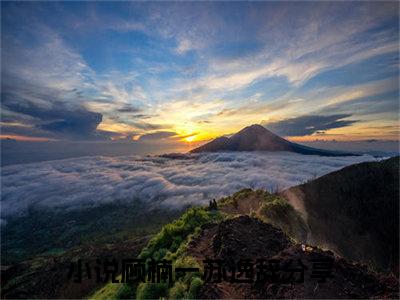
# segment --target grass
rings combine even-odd
[[[200,230],[201,225],[212,222],[217,222],[222,221],[223,217],[218,211],[210,211],[201,207],[195,207],[188,210],[177,220],[164,226],[160,232],[151,240],[146,248],[142,252],[140,257],[146,259],[154,258],[158,260],[163,259],[171,260],[174,268],[179,267],[200,267],[193,257],[187,256],[186,252],[187,246],[190,241]],[[202,281],[200,277],[200,273],[189,273],[184,276],[179,278],[175,278],[174,285],[171,287],[164,284],[142,283],[137,287],[136,299],[151,299],[165,297],[176,299],[186,299],[195,298],[202,285]]]
[[[255,191],[249,188],[245,188],[237,192],[230,196],[222,198],[218,200],[218,205],[232,205],[237,208],[238,201],[245,199],[252,195],[253,195],[261,196],[268,192],[261,190],[255,190]]]
[[[231,196],[223,198],[218,201],[218,205],[221,207],[231,206],[238,210],[240,203],[241,205],[242,214],[245,206],[243,203],[252,199],[257,199],[259,202],[259,206],[255,209],[250,208],[246,213],[253,217],[257,217],[263,221],[271,224],[282,229],[286,234],[299,242],[305,242],[309,231],[305,221],[298,211],[297,211],[285,200],[276,194],[270,193],[266,191],[262,190],[242,189]]]
[[[307,239],[308,228],[305,222],[298,211],[295,210],[289,203],[278,196],[270,194],[262,205],[256,213],[259,218],[264,221],[282,229],[287,235],[293,238],[299,242],[305,242]]]
[[[133,286],[126,284],[113,284],[109,283],[88,297],[86,298],[91,299],[106,300],[127,299],[131,299],[135,297],[136,290]],[[117,277],[117,280],[121,281],[121,275]]]

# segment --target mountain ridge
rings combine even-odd
[[[318,149],[305,146],[291,142],[275,134],[259,124],[253,124],[242,129],[230,137],[229,138],[224,136],[217,138],[201,146],[189,151],[191,153],[213,152],[228,151],[282,151],[293,152],[306,155],[337,156],[357,156],[358,154]]]

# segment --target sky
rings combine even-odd
[[[1,2],[1,138],[10,140],[36,142],[95,142],[144,144],[158,142],[192,146],[222,135],[229,135],[250,124],[260,124],[280,135],[297,142],[324,141],[399,141],[399,10],[396,2],[111,2]]]

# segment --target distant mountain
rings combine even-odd
[[[335,156],[343,156],[358,155],[353,153],[348,153],[318,149],[305,146],[290,142],[271,132],[262,126],[256,124],[244,128],[240,131],[229,138],[227,137],[221,137],[217,138],[212,141],[190,151],[192,153],[210,152],[229,151],[285,151],[298,153],[308,155]]]

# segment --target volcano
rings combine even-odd
[[[334,156],[353,156],[358,154],[318,149],[301,145],[296,143],[291,142],[277,135],[260,125],[255,124],[244,128],[230,137],[221,137],[217,138],[212,141],[190,151],[190,153],[212,152],[233,151],[284,151],[297,153],[307,155]]]

